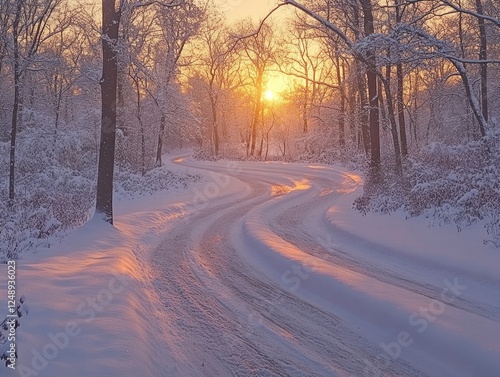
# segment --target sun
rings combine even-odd
[[[266,90],[264,93],[264,99],[268,101],[272,101],[275,100],[276,96],[276,94],[271,90]]]

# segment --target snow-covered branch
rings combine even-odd
[[[467,14],[476,17],[476,18],[485,20],[490,22],[498,27],[500,27],[500,19],[486,15],[467,9],[464,8],[453,3],[452,1],[448,0],[438,0],[442,3],[447,6],[451,8],[457,12]],[[415,0],[417,1],[413,1],[413,2],[417,2],[420,0]]]

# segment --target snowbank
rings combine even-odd
[[[93,219],[50,248],[38,249],[37,254],[24,254],[16,261],[17,277],[17,298],[24,294],[31,311],[20,320],[21,326],[16,330],[18,358],[15,371],[1,367],[2,375],[66,377],[110,376],[131,377],[168,375],[175,367],[175,362],[171,360],[168,342],[169,335],[164,333],[165,325],[161,323],[163,319],[154,291],[150,272],[147,265],[149,252],[160,242],[160,237],[168,228],[171,221],[187,214],[187,205],[193,198],[193,189],[182,186],[133,200],[122,199],[115,207],[115,225],[111,226],[99,219]],[[6,308],[6,279],[0,279],[0,307]],[[5,277],[7,266],[3,263],[0,267],[0,275]]]
[[[17,329],[19,357],[16,366],[17,374],[23,376],[131,376],[158,376],[172,368],[164,342],[158,342],[161,327],[156,321],[154,296],[149,288],[148,270],[141,255],[146,256],[147,247],[157,235],[155,230],[182,211],[181,207],[173,206],[162,211],[143,211],[130,215],[120,214],[115,228],[100,220],[93,219],[52,249],[17,262],[17,292],[26,296],[31,312],[21,319],[21,326]],[[151,229],[147,235],[140,234],[145,229]],[[133,202],[132,207],[139,205]]]

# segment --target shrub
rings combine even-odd
[[[419,152],[407,161],[403,179],[387,173],[382,183],[375,186],[368,185],[363,196],[355,201],[354,207],[360,211],[391,212],[401,208],[411,216],[425,215],[433,225],[456,224],[459,231],[465,226],[482,222],[489,236],[484,242],[491,242],[500,248],[500,157],[498,153],[500,149],[500,131],[494,131],[482,140],[470,142],[464,145],[446,145],[442,143],[433,143]]]

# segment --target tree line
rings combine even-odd
[[[142,173],[162,164],[161,159],[166,147],[196,145],[208,155],[244,158],[274,158],[291,159],[303,156],[345,161],[367,157],[371,183],[380,182],[386,172],[404,178],[408,158],[433,141],[457,143],[484,139],[495,126],[500,95],[499,83],[500,49],[500,9],[494,0],[329,0],[279,1],[269,16],[260,22],[245,20],[231,24],[212,1],[172,0],[144,1],[110,0],[75,4],[64,0],[5,0],[0,5],[0,85],[2,89],[0,129],[2,137],[9,142],[8,199],[16,201],[16,179],[20,179],[16,160],[19,135],[41,122],[47,130],[49,156],[47,164],[56,164],[62,142],[73,127],[84,127],[93,135],[97,169],[96,212],[112,223],[112,198],[114,169],[125,164]],[[265,98],[279,76],[285,77],[278,98]],[[286,23],[273,17],[284,8],[294,10]]]

